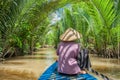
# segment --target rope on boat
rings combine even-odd
[[[107,77],[107,76],[94,70],[94,69],[89,70],[93,73],[94,73],[98,76],[99,76],[104,80],[114,80]]]
[[[93,73],[97,75],[98,76],[99,76],[104,80],[113,80],[109,78],[105,75],[101,73],[100,73],[97,71],[91,68],[91,64],[89,54],[89,50],[87,48],[83,48],[83,50],[82,48],[78,55],[78,64],[80,67],[80,68],[84,69],[84,68]]]

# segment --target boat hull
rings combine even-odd
[[[44,73],[40,76],[38,80],[97,80],[95,77],[87,73],[88,74],[84,74],[72,75],[73,76],[61,74],[57,72],[57,68],[58,62],[54,62]]]

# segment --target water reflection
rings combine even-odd
[[[15,62],[9,61],[5,61],[1,64],[8,64],[19,65],[24,65],[26,63],[24,62]]]
[[[57,58],[55,49],[51,48],[52,49],[48,48],[42,48],[35,52],[34,53],[33,55],[29,55],[16,57],[6,61],[2,64],[1,62],[0,65],[0,80],[24,80],[25,77],[27,78],[25,80],[37,80],[38,77],[53,63]],[[120,60],[115,59],[111,59],[99,58],[94,55],[90,55],[90,57],[92,64],[92,68],[93,68],[101,73],[103,73],[108,76],[114,79],[115,80],[119,80],[120,78]],[[19,75],[27,75],[28,72],[29,75],[28,76],[30,77],[24,76],[24,78],[23,78]],[[9,73],[9,75],[7,75],[8,73],[4,73],[6,72],[10,72]],[[13,75],[16,74],[17,76],[17,78]],[[7,77],[12,77],[9,79],[7,79]],[[27,72],[24,72],[25,71]]]
[[[118,59],[110,59],[100,58],[93,55],[91,55],[90,58],[91,58],[92,66],[93,68],[101,73],[102,73],[115,80],[120,80],[120,62],[119,64],[120,60]]]
[[[38,56],[31,56],[21,57],[17,57],[17,59],[34,59],[43,60],[47,60],[45,61],[49,60],[52,61],[57,59],[57,58],[50,55],[47,55],[47,57],[45,56],[40,56],[42,55]]]
[[[45,48],[41,49],[33,54],[33,55],[20,56],[18,57],[12,58],[9,60],[7,60],[2,63],[0,63],[0,80],[17,80],[15,79],[20,80],[37,80],[38,77],[52,64],[56,59],[55,50],[51,49],[48,49]],[[24,77],[20,76],[23,75],[24,75]]]

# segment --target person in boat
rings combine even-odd
[[[86,74],[86,71],[81,69],[78,64],[77,58],[80,51],[81,46],[80,45],[80,44],[75,41],[81,38],[81,37],[80,33],[77,31],[71,28],[68,28],[60,37],[61,42],[59,44],[57,48],[58,62],[58,69],[57,69],[59,73],[72,75],[79,74]]]

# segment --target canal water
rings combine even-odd
[[[32,54],[34,55],[29,55],[16,57],[9,59],[6,60],[2,62],[0,62],[0,80],[37,80],[42,73],[53,63],[54,63],[57,58],[55,49],[51,48],[42,48],[37,51]],[[111,78],[114,80],[120,80],[120,60],[114,59],[110,59],[100,58],[95,55],[96,54],[93,55],[94,54],[90,55],[91,62],[92,64],[92,68],[101,73],[102,73]],[[99,79],[100,80],[100,79],[103,80],[94,74],[91,75],[93,75]]]

